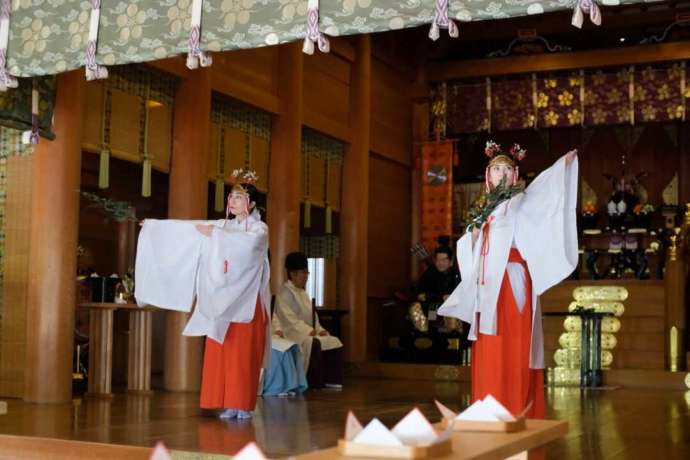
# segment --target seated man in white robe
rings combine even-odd
[[[274,320],[277,324],[277,333],[281,333],[287,339],[300,344],[304,358],[304,367],[307,373],[307,380],[310,388],[342,388],[342,371],[343,367],[342,342],[336,337],[332,336],[323,328],[319,322],[318,316],[312,306],[312,301],[305,289],[309,274],[307,259],[303,253],[294,252],[287,255],[285,262],[288,278],[276,297],[274,316]]]
[[[306,371],[304,367],[304,361],[299,344],[289,340],[285,339],[278,320],[274,314],[272,323],[271,352],[271,358],[270,365],[263,374],[261,395],[266,396],[292,396],[303,393],[307,388]]]

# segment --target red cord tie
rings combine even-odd
[[[228,261],[226,260],[224,260],[224,274],[227,274],[228,270]]]
[[[494,220],[494,216],[489,216],[482,229],[483,237],[480,253],[482,258],[481,275],[481,285],[485,285],[485,273],[486,257],[488,256],[490,244],[489,246],[490,223]]]

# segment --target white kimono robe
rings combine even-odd
[[[279,329],[283,331],[285,338],[299,344],[305,361],[304,365],[305,373],[309,366],[313,339],[318,339],[323,351],[340,348],[344,344],[336,337],[332,336],[321,326],[317,314],[315,318],[316,325],[312,328],[312,300],[304,289],[297,288],[289,279],[283,286],[276,297],[274,316],[273,320],[275,329]],[[317,335],[325,331],[329,335],[321,336]],[[311,336],[312,330],[316,330],[316,336]]]
[[[488,254],[485,258],[481,253],[484,235],[482,231],[473,247],[471,231],[466,232],[457,244],[457,255],[462,281],[439,309],[438,314],[458,318],[470,324],[469,340],[477,340],[477,328],[481,334],[496,335],[497,315],[497,302],[511,247],[516,247],[526,262],[532,282],[532,328],[530,358],[530,369],[540,369],[544,367],[542,322],[539,296],[572,273],[578,263],[578,247],[576,223],[576,209],[578,166],[577,157],[568,165],[564,156],[534,179],[525,191],[498,205],[492,214],[494,220],[489,224],[488,239]],[[510,267],[509,275],[512,280],[516,278],[515,267]],[[515,292],[519,307],[525,302],[519,302],[521,292]]]
[[[139,235],[135,276],[135,297],[139,305],[152,305],[162,308],[185,312],[190,312],[196,298],[196,307],[183,332],[186,336],[206,336],[219,343],[223,342],[231,322],[247,323],[253,320],[258,295],[267,318],[265,361],[270,357],[271,342],[270,303],[269,281],[270,271],[267,254],[268,246],[268,227],[260,220],[260,214],[255,210],[243,223],[235,219],[227,221],[146,220]],[[203,235],[194,227],[198,224],[215,226],[209,238]]]

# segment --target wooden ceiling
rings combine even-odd
[[[378,55],[396,56],[398,61],[406,63],[411,69],[423,64],[483,59],[498,51],[505,51],[520,33],[534,34],[546,40],[551,47],[557,46],[574,52],[607,49],[622,49],[637,46],[654,36],[661,37],[666,29],[679,19],[687,22],[671,27],[664,42],[690,40],[690,1],[662,1],[619,7],[602,7],[603,24],[597,27],[587,21],[581,30],[570,25],[571,11],[537,15],[503,20],[460,23],[460,37],[452,40],[444,30],[436,43],[428,38],[428,26],[384,33],[374,35],[373,46]],[[541,45],[517,47],[512,54],[539,54]]]

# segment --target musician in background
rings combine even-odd
[[[275,308],[273,319],[275,333],[300,345],[304,359],[304,367],[307,374],[307,380],[310,388],[321,388],[325,387],[338,389],[342,388],[342,373],[343,367],[342,342],[336,337],[332,336],[321,325],[309,295],[305,289],[309,274],[307,257],[302,252],[294,252],[287,255],[285,263],[288,279],[282,287],[276,297]]]
[[[442,303],[452,292],[460,282],[460,275],[453,262],[454,258],[452,249],[447,246],[440,246],[435,250],[433,259],[434,265],[430,266],[422,275],[419,280],[417,286],[417,299],[422,302]]]
[[[419,279],[416,287],[417,301],[411,304],[408,314],[415,328],[421,332],[445,333],[456,332],[460,333],[462,338],[466,338],[467,330],[459,320],[451,318],[438,317],[436,313],[437,309],[453,291],[460,282],[460,274],[454,262],[453,251],[448,245],[448,240],[441,240],[442,236],[439,240],[440,245],[436,249],[432,258],[433,264],[429,266]],[[441,349],[445,349],[445,341],[441,340],[438,345]]]

